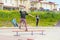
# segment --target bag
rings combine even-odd
[[[16,19],[12,19],[12,25],[13,23],[14,27],[18,27],[18,25],[16,21]]]

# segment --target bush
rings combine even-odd
[[[49,25],[51,26],[51,25],[54,25],[55,22],[57,22],[58,20],[60,20],[60,12],[55,13],[55,12],[49,11],[47,12],[47,11],[34,11],[34,12],[32,11],[32,12],[30,12],[31,15],[36,16],[36,14],[40,15],[39,26],[48,26]],[[20,22],[20,14],[19,11],[16,10],[8,11],[7,10],[0,10],[0,26],[7,26],[7,24],[8,24],[8,26],[12,26],[11,21],[13,18],[16,18],[17,21],[19,23]],[[36,18],[34,18],[30,16],[26,16],[27,24],[31,25],[31,26],[35,26],[35,22],[37,21],[35,20]],[[9,23],[9,24],[8,24]]]

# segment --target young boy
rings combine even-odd
[[[26,21],[26,15],[30,15],[30,16],[35,17],[29,14],[24,10],[26,9],[22,9],[21,11],[20,9],[20,16],[21,16],[20,20],[20,24],[19,29],[21,29],[21,23],[23,22],[25,25],[26,30],[24,31],[28,31]]]
[[[36,15],[36,28],[38,25],[39,19],[39,15]]]
[[[12,20],[12,24],[15,26],[13,27],[18,27],[18,25],[15,18],[13,19]]]

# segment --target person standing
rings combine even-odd
[[[38,27],[39,19],[39,15],[36,15],[36,27]]]

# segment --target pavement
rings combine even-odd
[[[60,20],[59,20],[55,26],[60,26]]]
[[[43,35],[36,33],[33,35],[32,36],[30,32],[19,32],[19,35],[21,36],[15,36],[16,33],[12,31],[15,30],[25,30],[25,28],[23,26],[22,29],[18,29],[18,27],[3,27],[1,28],[0,29],[0,40],[60,40],[60,27],[28,27],[28,30],[45,30],[44,33],[46,35]]]

